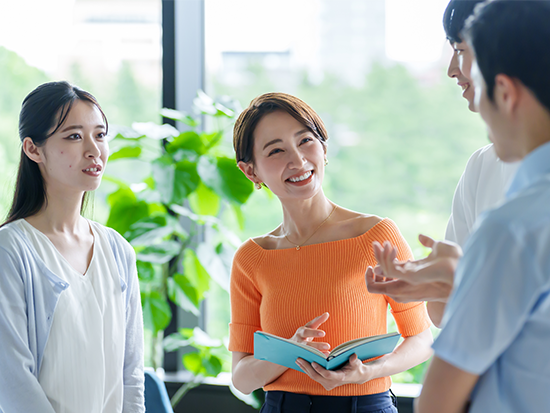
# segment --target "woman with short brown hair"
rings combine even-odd
[[[412,257],[410,249],[391,220],[348,210],[337,205],[325,196],[322,187],[326,162],[326,145],[328,135],[321,119],[306,103],[291,95],[280,93],[269,93],[254,99],[238,118],[234,130],[234,146],[239,167],[258,189],[265,185],[279,198],[283,211],[283,223],[269,233],[246,241],[237,252],[233,264],[231,283],[231,316],[229,349],[233,355],[233,384],[245,394],[263,386],[267,393],[263,413],[279,412],[292,406],[295,412],[359,411],[364,412],[396,412],[389,394],[390,375],[404,371],[424,361],[430,356],[432,337],[428,328],[430,323],[423,303],[399,304],[383,296],[368,293],[363,276],[368,265],[376,265],[371,243],[389,241],[399,246],[398,260],[406,260]],[[324,352],[337,345],[352,339],[386,333],[386,316],[388,303],[404,341],[393,352],[365,364],[354,355],[340,370],[329,371],[314,363],[310,364],[298,358],[297,364],[304,373],[254,358],[253,333],[260,330],[312,346]]]

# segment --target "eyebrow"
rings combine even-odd
[[[282,139],[278,138],[277,138],[266,143],[264,146],[263,150],[264,150],[269,146],[276,143],[282,142]],[[307,133],[311,131],[307,128],[305,128],[295,133],[294,136],[297,137],[305,133]]]
[[[82,128],[85,128],[81,125],[72,125],[63,129],[61,132],[62,133],[72,130],[84,129]],[[101,125],[96,125],[95,129],[106,129],[105,125],[99,124]]]

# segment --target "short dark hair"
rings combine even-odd
[[[474,14],[467,22],[463,33],[466,40],[472,48],[479,68],[486,84],[487,94],[490,100],[494,99],[495,78],[499,73],[520,80],[536,97],[545,108],[550,111],[550,0],[525,0],[521,1],[499,0],[493,0],[476,7]]]
[[[452,43],[460,43],[464,40],[460,34],[464,27],[466,20],[472,15],[476,5],[483,2],[485,0],[451,0],[448,4],[445,11],[443,19],[443,24],[447,39]]]
[[[236,154],[236,160],[246,162],[253,161],[254,131],[259,121],[267,114],[277,111],[284,111],[290,115],[312,132],[325,148],[328,138],[328,134],[324,125],[321,119],[311,107],[297,97],[283,93],[266,93],[252,100],[249,106],[241,113],[236,122],[234,128],[233,143]]]
[[[51,136],[62,126],[74,104],[78,100],[87,102],[97,107],[108,129],[107,119],[95,97],[89,93],[65,81],[43,83],[27,95],[22,104],[19,120],[19,136],[22,143],[26,137],[31,138],[34,144],[39,147],[45,145],[47,139]],[[45,184],[38,166],[34,161],[30,160],[21,148],[20,160],[13,201],[6,221],[1,226],[19,219],[26,218],[38,213],[47,201]],[[84,193],[81,210],[85,205],[88,193]]]

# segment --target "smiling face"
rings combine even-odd
[[[275,195],[281,199],[288,198],[296,198],[305,199],[313,197],[321,188],[324,174],[325,149],[317,137],[306,127],[285,111],[276,111],[267,114],[261,118],[253,132],[254,142],[254,161],[246,163],[239,161],[239,166],[248,178],[257,183],[265,183]]]
[[[457,84],[462,88],[463,92],[462,96],[468,101],[468,108],[472,111],[476,111],[474,103],[474,90],[473,83],[471,79],[471,69],[473,56],[468,43],[464,41],[459,43],[457,42],[451,44],[454,51],[447,72],[448,76],[457,80]]]
[[[30,138],[26,138],[23,145],[26,154],[39,165],[47,190],[84,192],[94,190],[98,188],[109,154],[108,144],[106,140],[106,126],[101,113],[97,107],[88,101],[76,100],[63,123],[54,134],[49,137],[43,146],[35,147]]]

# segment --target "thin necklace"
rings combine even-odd
[[[286,234],[284,235],[286,239],[290,244],[295,245],[296,250],[299,251],[303,245],[307,243],[307,242],[321,227],[332,215],[337,208],[337,204],[336,206],[335,204],[332,210],[328,216],[323,220],[305,241],[300,244],[296,244],[289,240],[289,239]],[[284,226],[282,227],[283,231],[284,231]]]

